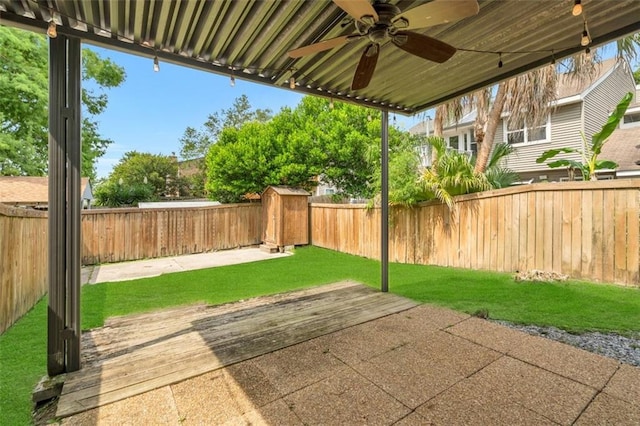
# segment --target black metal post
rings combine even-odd
[[[382,110],[381,148],[381,238],[381,292],[388,292],[388,228],[389,230],[388,221],[389,217],[388,182],[389,151],[388,110]]]
[[[57,38],[50,39],[49,70],[49,190],[48,217],[49,235],[48,248],[49,288],[47,369],[50,377],[66,372],[75,371],[80,368],[80,216],[81,205],[80,176],[81,171],[80,104],[81,59],[80,40],[59,34]]]

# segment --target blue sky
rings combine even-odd
[[[231,87],[228,77],[161,62],[159,72],[154,72],[152,59],[90,46],[104,58],[108,57],[125,68],[127,76],[125,82],[119,87],[106,91],[109,101],[107,110],[98,117],[100,134],[114,141],[97,164],[98,178],[106,177],[125,152],[133,150],[168,155],[174,152],[179,156],[180,146],[179,140],[188,126],[200,128],[209,114],[230,107],[235,99],[245,93],[254,108],[269,108],[276,113],[284,106],[294,107],[302,98],[303,94],[236,79],[235,87]],[[415,121],[409,117],[397,116],[397,124],[406,129]]]

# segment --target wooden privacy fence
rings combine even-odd
[[[261,204],[253,204],[233,204],[210,207],[158,209],[120,209],[88,210],[83,212],[82,221],[82,263],[86,265],[90,264],[114,262],[196,253],[235,248],[261,243]]]
[[[537,269],[561,273],[577,278],[639,286],[640,215],[640,178],[603,181],[566,183],[541,183],[457,197],[454,211],[439,203],[426,203],[411,209],[397,208],[391,209],[389,244],[389,261],[513,272]],[[310,204],[310,222],[311,244],[318,246],[372,258],[380,258],[380,210],[351,205]]]
[[[46,213],[37,211],[14,208],[0,204],[0,333],[2,333],[24,314],[46,293],[48,285],[48,264],[47,259],[48,223]]]

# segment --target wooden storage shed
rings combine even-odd
[[[294,245],[305,245],[309,243],[308,230],[308,198],[310,194],[302,189],[283,186],[268,186],[262,194],[263,222],[263,244],[271,246],[281,247]]]

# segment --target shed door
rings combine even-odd
[[[274,191],[270,191],[266,200],[264,200],[266,203],[266,216],[264,222],[264,236],[265,234],[264,241],[266,243],[270,243],[277,244],[276,238],[277,236],[277,214],[278,210],[277,201],[277,195]]]

